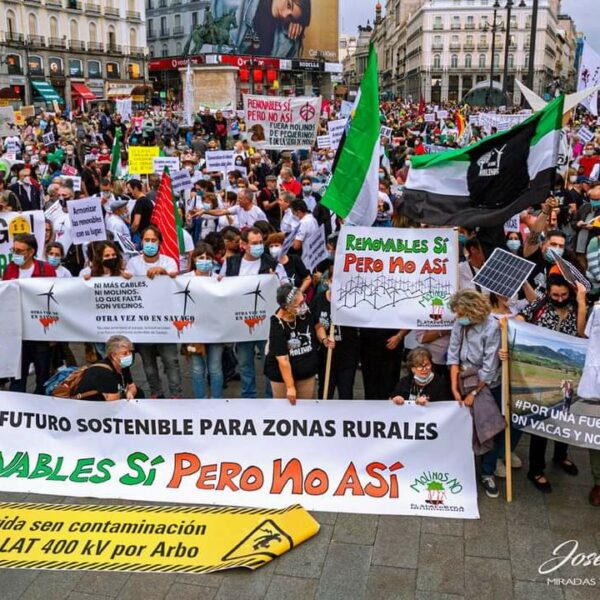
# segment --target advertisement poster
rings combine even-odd
[[[321,97],[281,97],[244,95],[244,107],[249,140],[253,146],[262,149],[310,149],[315,142],[319,118],[321,110]]]
[[[453,315],[448,306],[451,295],[458,289],[458,236],[454,229],[415,229],[356,227],[343,226],[341,231],[336,250],[332,296],[332,319],[336,325],[377,328],[418,329],[452,329]]]
[[[472,422],[470,411],[454,401],[435,402],[428,406],[408,405],[400,407],[388,401],[300,401],[293,407],[285,400],[163,400],[84,402],[0,391],[0,424],[2,432],[0,487],[2,491],[88,497],[277,509],[300,503],[306,510],[478,519],[475,461],[471,446]]]
[[[581,447],[600,449],[600,403],[578,397],[578,387],[584,367],[588,343],[586,339],[559,333],[549,329],[509,319],[511,417],[513,426],[529,433]]]

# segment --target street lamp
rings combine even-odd
[[[493,20],[491,28],[492,36],[491,56],[490,79],[488,92],[486,100],[486,105],[491,105],[493,86],[495,63],[496,33],[498,30],[502,30],[503,26],[497,19],[497,13],[500,8],[499,0],[495,0],[493,7]],[[489,31],[490,29],[487,23],[486,23],[484,31]]]
[[[535,55],[536,49],[537,27],[539,0],[533,0],[530,42],[530,53],[528,73],[527,82],[530,89],[534,90],[534,77]]]
[[[514,5],[514,0],[507,0],[506,6],[507,12],[507,18],[506,33],[505,46],[504,63],[503,76],[502,93],[504,99],[507,95],[508,71],[509,46],[510,44],[511,18],[511,12]],[[526,4],[524,0],[520,0],[518,7],[521,8],[525,8]]]

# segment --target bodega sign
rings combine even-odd
[[[3,442],[0,454],[0,489],[5,491],[197,504],[212,504],[279,509],[299,501],[308,510],[381,514],[423,515],[441,517],[478,518],[471,438],[472,424],[470,413],[455,402],[437,402],[425,407],[408,404],[400,408],[390,402],[300,401],[296,407],[282,400],[207,400],[199,403],[195,400],[88,403],[0,391],[0,424]]]

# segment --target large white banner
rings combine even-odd
[[[588,42],[584,42],[583,49],[580,61],[580,65],[578,78],[577,91],[581,91],[595,86],[600,85],[600,56],[591,46]],[[580,103],[594,115],[598,115],[598,92],[595,92]]]
[[[244,95],[244,109],[249,141],[253,146],[264,149],[277,149],[281,150],[299,148],[310,149],[315,142],[317,126],[321,112],[321,97],[280,97]]]
[[[425,407],[368,401],[301,401],[293,407],[284,400],[209,400],[86,402],[0,392],[0,425],[2,429],[0,484],[1,491],[198,504],[211,504],[269,508],[280,508],[299,503],[308,510],[378,514],[397,514],[460,518],[478,518],[472,437],[472,422],[469,410],[453,402],[437,402]]]
[[[273,275],[227,277],[220,282],[215,278],[194,277],[174,279],[164,276],[153,279],[135,277],[131,279],[98,277],[86,281],[80,278],[64,279],[44,278],[20,280],[23,330],[23,338],[27,340],[101,342],[116,334],[127,335],[133,342],[182,343],[208,343],[262,340],[268,339],[270,316],[276,312],[277,277]]]
[[[12,248],[14,235],[20,233],[30,233],[35,235],[38,245],[38,257],[43,255],[44,246],[45,224],[43,211],[37,211],[13,212],[0,212],[0,276],[2,275],[12,257]]]
[[[448,306],[450,296],[458,289],[458,236],[454,229],[409,229],[344,226],[341,231],[335,254],[332,302],[332,319],[336,325],[377,328],[430,329],[450,329],[453,324],[453,315]]]
[[[2,319],[0,319],[0,377],[13,377],[20,378],[21,374],[21,351],[22,331],[20,313],[20,289],[16,281],[12,281],[0,286],[0,305],[2,308]]]

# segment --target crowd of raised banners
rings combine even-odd
[[[528,458],[514,455],[512,466],[528,463],[528,478],[540,492],[552,491],[543,467],[544,439],[558,442],[558,465],[573,476],[579,469],[568,452],[569,444],[589,449],[594,483],[589,502],[600,506],[599,376],[592,348],[600,330],[595,303],[600,299],[600,135],[596,116],[580,107],[569,111],[556,135],[534,111],[520,107],[478,107],[405,100],[380,101],[376,137],[379,150],[375,219],[358,224],[327,198],[333,172],[346,148],[359,105],[322,98],[245,95],[241,104],[189,112],[189,106],[150,107],[126,100],[82,112],[0,107],[0,290],[3,313],[0,330],[0,373],[10,391],[0,396],[1,407],[15,417],[19,401],[33,414],[42,414],[37,399],[23,395],[32,364],[37,394],[51,394],[48,381],[81,365],[79,344],[84,343],[87,364],[104,363],[120,376],[130,373],[126,350],[111,354],[116,335],[131,343],[143,365],[145,382],[121,381],[117,396],[140,401],[126,407],[132,427],[184,427],[193,403],[147,405],[140,397],[181,398],[182,372],[191,372],[195,398],[214,398],[201,409],[208,428],[198,445],[195,419],[189,447],[175,451],[167,433],[162,447],[147,448],[147,453],[168,456],[152,486],[143,487],[146,499],[170,501],[174,494],[192,502],[278,507],[288,504],[300,484],[303,506],[317,510],[477,517],[474,454],[483,456],[478,473],[487,495],[498,496],[497,479],[511,474],[503,444],[507,422],[514,442],[526,431],[531,441]],[[281,385],[294,407],[264,399],[249,415],[236,443],[257,453],[236,460],[237,489],[198,492],[203,466],[193,469],[195,455],[220,465],[220,445],[233,439],[230,411],[243,405],[222,403],[223,385],[240,377],[242,398],[270,397]],[[115,430],[94,432],[85,413],[80,423],[98,444],[96,459],[116,463],[93,495],[142,498],[120,481],[129,458],[149,440],[140,428],[134,437]],[[511,179],[536,191],[536,200],[496,219],[462,221],[449,203],[440,227],[440,208],[457,189],[475,215],[498,211],[496,187]],[[55,400],[43,407],[70,427],[38,438],[40,448],[70,441],[80,424],[68,402]],[[526,148],[546,136],[560,143],[560,154],[538,143],[540,178],[530,183]],[[101,456],[105,436],[126,436],[118,457]],[[18,453],[25,432],[21,422],[12,426],[6,452]],[[282,451],[282,465],[271,452],[270,440],[303,442],[301,447]],[[1,474],[4,490],[29,492],[28,481]],[[365,400],[384,403],[344,405],[362,381]],[[495,415],[495,429],[484,433],[480,418],[484,407]],[[90,495],[89,484],[74,484],[61,494]],[[92,418],[111,419],[113,408],[107,403]],[[341,400],[325,406],[310,402],[317,395]],[[501,318],[509,319],[506,345],[501,343]],[[76,469],[76,446],[65,465]],[[437,221],[428,210],[430,199],[438,209]],[[52,493],[54,483],[44,480],[42,490]],[[178,463],[177,452],[187,452],[187,463]],[[460,152],[478,143],[466,160]],[[451,445],[450,435],[469,444]],[[276,434],[264,432],[269,419]],[[168,392],[158,366],[162,361]],[[261,470],[250,478],[250,464]],[[507,394],[500,401],[503,378]],[[95,390],[107,401],[111,393]]]

